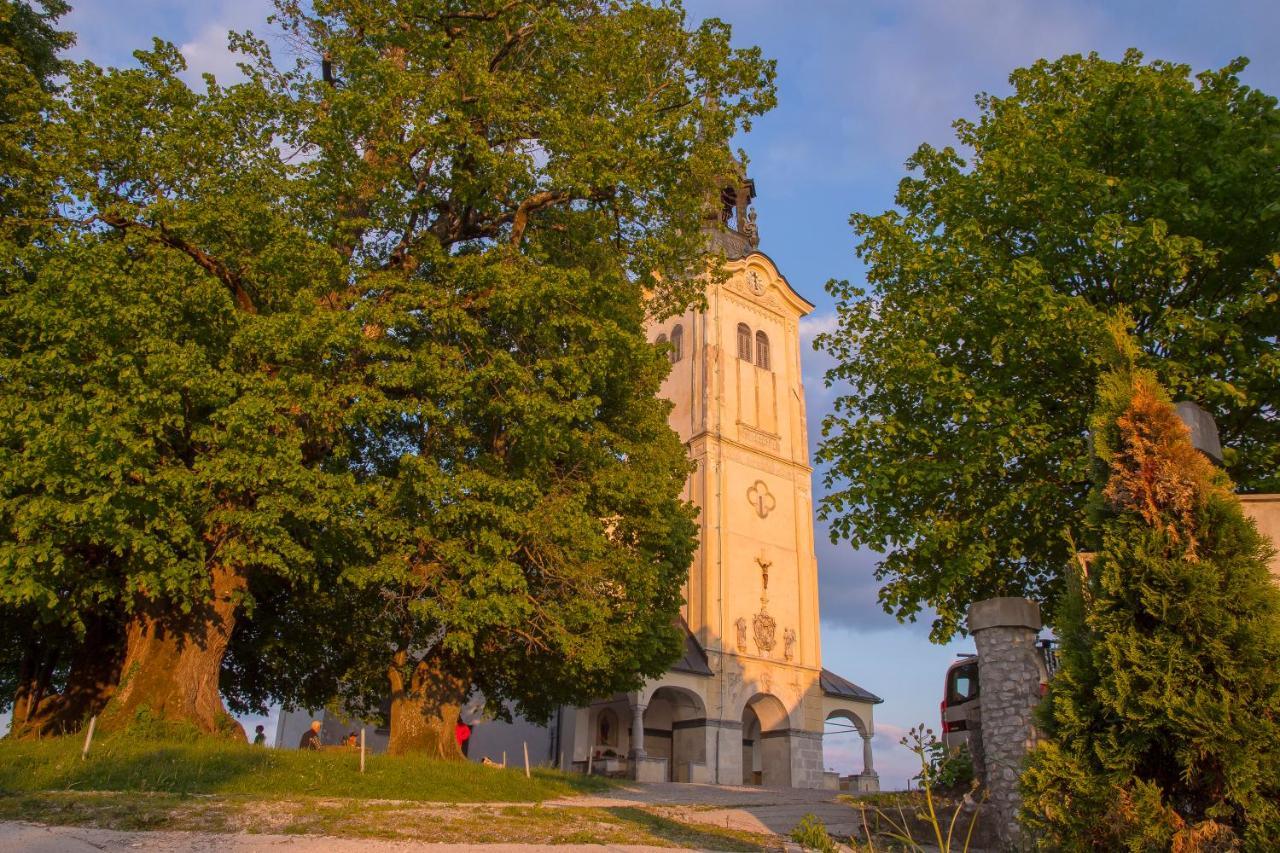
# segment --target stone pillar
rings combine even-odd
[[[982,749],[984,754],[985,783],[998,837],[1004,849],[1022,849],[1022,838],[1017,816],[1020,805],[1019,781],[1024,759],[1037,740],[1031,713],[1040,700],[1041,666],[1035,643],[1041,624],[1039,605],[1026,599],[1009,597],[985,600],[972,605],[968,614],[968,629],[974,636],[978,651]]]
[[[643,718],[647,705],[640,702],[638,698],[632,706],[633,714],[630,757],[637,758],[642,758],[646,756],[644,745],[644,725]]]
[[[823,787],[823,764],[822,737],[821,733],[791,730],[787,738],[790,742],[791,762],[790,787],[817,789]]]
[[[715,721],[715,739],[712,745],[714,753],[708,756],[709,760],[715,762],[713,778],[716,784],[738,786],[743,784],[743,765],[742,723],[734,721]]]
[[[863,760],[864,766],[862,771],[862,775],[867,776],[874,776],[878,775],[874,768],[872,744],[872,735],[868,734],[861,735],[863,742]]]

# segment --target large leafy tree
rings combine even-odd
[[[64,96],[51,103],[33,135],[36,160],[58,176],[47,216],[13,218],[33,239],[6,244],[3,324],[3,563],[5,604],[35,630],[24,656],[72,661],[62,693],[27,696],[37,732],[80,722],[71,715],[106,708],[105,724],[123,724],[144,706],[157,716],[190,720],[211,731],[227,725],[218,693],[218,666],[250,577],[261,572],[305,581],[334,553],[324,537],[342,532],[355,477],[339,462],[341,410],[350,394],[332,368],[361,338],[358,323],[345,312],[325,310],[313,295],[317,281],[339,268],[331,250],[306,229],[296,170],[281,158],[277,143],[291,132],[291,100],[256,83],[195,94],[176,77],[182,62],[173,49],[161,45],[134,70],[103,73],[90,65],[71,68]],[[65,630],[83,642],[61,643]]]
[[[349,577],[323,600],[254,617],[233,641],[231,663],[253,680],[227,679],[233,698],[247,708],[274,698],[306,704],[338,696],[349,710],[373,713],[390,694],[391,749],[397,752],[424,747],[444,756],[454,754],[453,720],[474,686],[482,690],[492,710],[502,715],[512,704],[530,718],[545,718],[557,704],[634,688],[669,665],[682,639],[673,622],[696,537],[690,510],[675,499],[688,473],[685,449],[666,424],[667,406],[655,396],[669,364],[643,337],[643,306],[638,286],[594,266],[576,249],[572,263],[556,264],[554,248],[537,264],[475,255],[441,260],[453,285],[475,301],[441,297],[431,279],[417,279],[380,314],[399,334],[385,341],[378,389],[386,396],[363,404],[377,441],[365,445],[357,465],[375,473],[371,522],[382,559]],[[316,640],[316,630],[360,637],[358,643]]]
[[[6,605],[83,629],[81,600],[108,601],[123,612],[124,663],[103,719],[121,724],[142,710],[216,729],[225,722],[217,685],[227,643],[239,645],[221,679],[237,703],[297,694],[303,673],[274,667],[328,653],[335,662],[307,691],[341,680],[368,694],[372,670],[404,700],[406,744],[436,743],[454,696],[472,684],[540,712],[557,698],[630,685],[674,654],[673,619],[694,532],[679,494],[686,466],[655,394],[663,363],[642,336],[644,311],[684,306],[697,294],[703,200],[728,165],[727,138],[772,101],[772,67],[754,51],[734,51],[717,21],[688,32],[680,6],[591,2],[338,2],[279,5],[279,19],[301,59],[289,72],[274,67],[262,42],[238,36],[248,80],[196,93],[182,83],[177,52],[161,44],[130,72],[79,66],[41,135],[44,159],[58,162],[63,193],[38,245],[12,263],[39,262],[39,275],[5,291],[5,447]],[[346,630],[314,628],[309,652],[246,666],[245,650],[275,648],[315,618],[337,614]]]
[[[1090,549],[1072,578],[1059,624],[1062,663],[1041,713],[1046,739],[1032,754],[1023,780],[1025,821],[1054,850],[1176,849],[1180,850],[1271,849],[1280,833],[1280,681],[1274,662],[1280,654],[1280,595],[1267,569],[1271,548],[1246,517],[1227,477],[1192,447],[1189,436],[1151,371],[1138,368],[1138,353],[1122,333],[1116,366],[1102,376],[1093,426],[1098,482],[1091,499],[1094,525],[1080,544]]]
[[[1120,63],[1073,55],[1013,72],[1009,97],[980,96],[978,120],[955,123],[959,144],[970,153],[922,146],[907,163],[915,173],[900,183],[895,211],[852,216],[871,289],[834,282],[840,327],[818,343],[837,360],[828,382],[852,385],[826,423],[819,457],[831,466],[823,510],[836,536],[886,552],[878,571],[884,608],[906,619],[928,604],[937,613],[932,636],[942,641],[954,634],[969,603],[995,595],[1029,595],[1054,612],[1068,549],[1062,532],[1079,520],[1090,483],[1086,428],[1105,316],[1122,307],[1133,314],[1137,338],[1172,394],[1200,401],[1218,419],[1232,476],[1246,489],[1280,486],[1280,362],[1275,331],[1280,327],[1280,115],[1274,98],[1240,84],[1244,60],[1191,78],[1186,66],[1144,60],[1133,50]]]

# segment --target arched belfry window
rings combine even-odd
[[[670,339],[671,345],[670,358],[673,363],[680,361],[683,356],[683,340],[684,334],[682,325],[677,324],[672,331]]]
[[[751,331],[747,325],[740,323],[737,327],[737,350],[738,358],[750,362],[752,361],[752,344]]]
[[[762,331],[757,331],[755,336],[756,354],[755,362],[757,366],[766,370],[771,370],[770,353],[770,347],[767,335]]]

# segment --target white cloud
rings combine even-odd
[[[220,23],[212,23],[204,25],[194,39],[184,43],[179,48],[188,65],[188,71],[183,75],[189,85],[197,85],[205,73],[213,74],[221,84],[226,85],[234,82],[242,76],[235,64],[241,59],[230,52],[227,47],[228,27]]]
[[[260,35],[269,34],[266,18],[273,10],[272,0],[208,0],[198,3],[174,3],[170,0],[115,0],[111,2],[88,2],[75,4],[63,24],[77,34],[77,46],[70,52],[73,59],[90,59],[99,64],[123,66],[131,64],[134,50],[149,49],[155,37],[178,45],[190,68],[183,78],[197,86],[204,72],[214,73],[221,82],[233,82],[239,74],[234,56],[227,50],[227,36],[230,31],[251,30]]]
[[[814,338],[820,334],[834,332],[838,327],[838,317],[835,312],[814,313],[799,320],[799,329],[802,347],[802,353],[807,354]]]

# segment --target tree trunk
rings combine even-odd
[[[134,614],[127,628],[125,657],[118,687],[107,706],[101,721],[106,730],[124,729],[142,714],[158,720],[190,723],[202,732],[244,736],[243,728],[225,710],[219,691],[219,678],[223,657],[235,623],[240,598],[248,583],[244,573],[217,564],[212,571],[211,600],[191,614],[176,613],[160,604],[146,606]]]
[[[85,635],[80,641],[67,640],[76,644],[73,650],[50,645],[42,640],[39,646],[33,645],[24,659],[21,680],[15,697],[11,735],[17,738],[26,739],[61,735],[77,731],[89,718],[102,712],[118,682],[124,654],[123,621],[118,613],[96,613],[87,618]],[[65,685],[60,692],[54,690],[54,675],[58,658],[72,652]]]
[[[16,738],[34,737],[39,727],[37,722],[41,717],[41,711],[51,691],[52,674],[56,664],[56,658],[60,650],[45,638],[28,636],[23,643],[24,647],[17,680],[9,735]]]
[[[457,742],[455,730],[462,707],[470,692],[470,679],[458,674],[459,669],[455,662],[441,655],[431,654],[415,663],[406,686],[401,670],[407,656],[402,652],[397,654],[388,674],[391,685],[391,708],[389,754],[424,753],[442,759],[463,760],[463,755]]]

